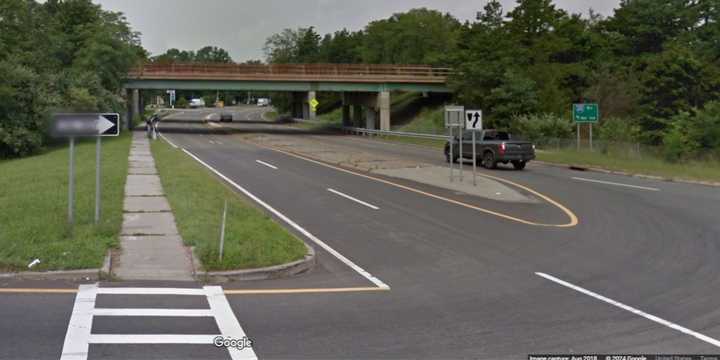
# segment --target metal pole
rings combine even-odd
[[[72,226],[74,223],[74,144],[75,140],[74,137],[70,137],[69,160],[69,167],[68,190],[68,223]]]
[[[227,207],[227,200],[225,200],[224,205],[221,228],[220,242],[219,251],[219,261],[222,261],[224,248],[225,230],[226,223]]]
[[[450,138],[449,143],[450,145],[449,150],[450,158],[449,156],[450,174],[450,182],[453,182],[454,172],[453,173],[454,168],[453,161],[454,161],[453,152],[454,143],[453,132],[453,127],[449,125],[448,130],[449,128]]]
[[[589,141],[590,151],[593,151],[593,124],[591,123],[589,123]]]
[[[101,139],[102,139],[99,135],[96,139],[96,175],[95,214],[95,224],[98,224],[100,222],[101,210]]]
[[[462,125],[459,128],[459,161],[460,177],[461,183],[464,179],[463,178],[463,162],[464,158],[463,147],[463,143],[464,129]]]
[[[476,161],[476,131],[472,131],[472,151],[473,171],[473,186],[477,186],[476,179],[477,162]]]
[[[577,151],[581,150],[580,149],[580,143],[581,139],[580,134],[580,125],[578,122],[576,126],[577,138],[577,144],[576,142]]]

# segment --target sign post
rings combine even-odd
[[[74,156],[75,148],[75,137],[96,137],[96,195],[94,220],[96,224],[100,222],[101,208],[101,137],[110,136],[118,136],[120,129],[120,118],[119,114],[93,114],[84,113],[80,114],[54,114],[51,130],[51,135],[58,138],[65,137],[69,138],[70,145],[69,152],[68,205],[68,224],[74,225],[75,162]]]
[[[174,90],[166,90],[167,94],[169,94],[169,99],[171,108],[174,109],[174,105],[176,98],[176,91]]]
[[[580,125],[584,123],[589,125],[589,143],[591,152],[593,148],[592,131],[592,125],[599,122],[600,115],[599,110],[599,105],[596,103],[580,103],[573,105],[573,119],[577,126],[577,149],[580,150]]]
[[[465,110],[465,128],[471,131],[472,135],[472,150],[473,172],[473,186],[477,186],[476,178],[477,168],[476,138],[476,134],[478,131],[482,131],[482,110]]]
[[[450,169],[450,182],[453,182],[454,178],[454,139],[453,135],[454,133],[453,128],[458,127],[462,127],[464,122],[463,118],[464,116],[464,107],[460,106],[446,106],[444,115],[445,125],[448,129],[450,137],[448,158]]]

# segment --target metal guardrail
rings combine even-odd
[[[421,133],[405,132],[393,131],[377,130],[360,128],[350,127],[342,127],[342,130],[352,133],[373,135],[390,136],[408,137],[425,139],[442,140],[446,141],[450,139],[450,136],[444,135],[431,134]]]

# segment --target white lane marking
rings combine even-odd
[[[713,345],[720,348],[720,340],[715,339],[658,317],[647,313],[643,311],[624,304],[573,284],[544,273],[536,272],[535,274],[546,279],[574,290],[622,309],[643,317],[652,321],[686,334]]]
[[[144,308],[97,308],[93,310],[93,316],[145,316],[168,317],[212,317],[213,315],[212,311],[208,309],[166,309]]]
[[[242,339],[247,336],[234,315],[221,286],[205,286],[204,289],[207,293],[207,300],[211,311],[213,312],[216,322],[221,334],[226,337],[230,337],[234,339]],[[228,347],[229,354],[233,360],[240,359],[258,359],[251,347],[241,349],[234,347]]]
[[[640,186],[612,182],[599,180],[591,179],[576,177],[572,177],[573,181],[574,180],[597,183],[609,185],[619,186],[637,189],[652,191],[660,191],[660,189],[656,188]]]
[[[212,127],[219,128],[223,127],[222,125],[212,122],[208,122],[207,124]]]
[[[278,167],[275,166],[266,162],[260,160],[256,160],[256,162],[267,167],[274,169],[274,170],[278,170]]]
[[[215,140],[216,144],[219,145],[223,145],[223,143],[219,141]]]
[[[173,334],[94,334],[90,336],[90,343],[95,344],[212,344],[214,338],[219,335],[207,335],[201,334],[195,335]]]
[[[198,288],[141,288],[143,287],[136,288],[114,287],[102,287],[97,289],[97,294],[111,294],[134,295],[194,295],[199,296],[206,295],[205,290]]]
[[[96,283],[88,285],[80,285],[75,301],[65,338],[60,360],[83,360],[87,359],[89,348],[89,339],[91,335],[92,322],[93,318],[93,311],[95,304],[98,287]]]
[[[358,199],[338,191],[331,188],[326,189],[330,192],[350,200],[370,208],[374,210],[379,210],[379,207],[360,200]]]
[[[185,149],[182,150],[184,152],[214,173],[257,203],[269,211],[289,225],[301,233],[329,253],[370,281],[380,288],[387,289],[391,288],[379,279],[363,269],[316,237],[308,231],[296,223],[280,212],[269,205],[247,190],[230,179],[226,176]]]
[[[161,133],[160,132],[160,137],[164,140],[170,145],[174,148],[176,149],[179,147],[171,141]]]
[[[215,144],[216,143],[212,140],[209,140],[210,145],[211,144]]]

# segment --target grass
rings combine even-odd
[[[307,253],[304,244],[271,218],[256,208],[229,188],[206,169],[182,152],[161,141],[153,142],[152,149],[164,189],[175,215],[179,230],[186,244],[192,246],[196,246],[196,251],[206,270],[223,270],[255,268],[281,264],[301,259]],[[224,200],[228,200],[228,208],[223,261],[218,261],[220,227]]]
[[[720,163],[714,162],[691,162],[669,163],[660,159],[648,156],[638,159],[587,151],[577,151],[572,148],[558,151],[542,151],[537,154],[539,160],[554,163],[581,165],[631,173],[692,180],[711,181],[720,182]]]
[[[273,110],[274,111],[269,111],[264,113],[264,118],[269,121],[275,121],[278,119],[279,115],[279,113],[278,112]]]
[[[42,261],[31,270],[63,270],[101,267],[107,248],[117,246],[122,220],[122,206],[131,136],[124,134],[119,138],[103,138],[102,183],[102,216],[100,225],[94,225],[95,181],[95,140],[77,142],[75,155],[76,169],[75,226],[71,229],[67,222],[68,165],[69,150],[67,145],[51,149],[42,154],[20,159],[0,161],[0,202],[3,206],[0,212],[0,271],[27,270],[27,264],[36,258]]]
[[[425,108],[418,114],[414,120],[395,130],[398,130],[396,131],[423,133],[438,134],[446,134],[447,131],[444,125],[444,119],[443,108]]]

